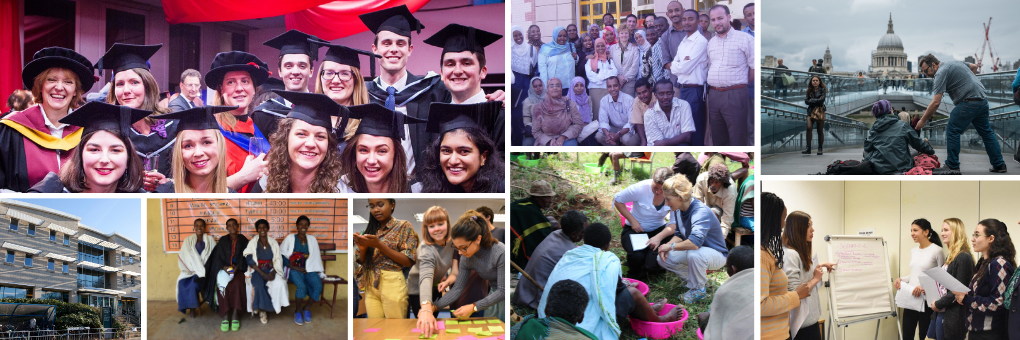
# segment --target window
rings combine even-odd
[[[24,263],[25,266],[31,266],[33,265],[32,256],[33,255],[27,254],[26,255]]]
[[[66,235],[66,233],[63,237],[63,244],[66,245],[64,246],[69,245],[69,235]]]
[[[135,280],[133,276],[131,276],[130,279],[130,284],[133,285],[135,284]]]
[[[606,5],[606,12],[614,14],[617,13],[616,8],[616,2],[607,2]]]
[[[631,0],[621,0],[621,13],[630,12],[632,11],[632,4]]]
[[[12,265],[15,261],[15,255],[13,250],[8,250],[7,252],[6,259],[6,263],[11,263]]]
[[[0,298],[32,298],[31,291],[27,289],[23,288],[9,287],[4,287],[0,286]]]
[[[120,257],[120,261],[123,263],[124,262],[126,262],[125,257],[123,254],[120,254],[119,257]]]
[[[55,242],[56,240],[56,232],[52,230],[49,233],[49,240]]]
[[[54,260],[50,259],[47,263],[47,270],[53,271],[55,268],[55,264]]]
[[[78,270],[78,287],[108,289],[106,277],[104,272],[87,268],[79,267]]]
[[[589,5],[585,4],[582,4],[580,8],[580,14],[583,18],[584,17],[589,15]]]
[[[40,299],[52,299],[59,300],[64,302],[68,302],[69,298],[69,292],[44,291]]]
[[[134,258],[132,256],[128,256],[128,261],[130,264],[134,264],[135,262]]]
[[[603,4],[599,3],[595,3],[597,4],[592,4],[592,14],[595,15],[599,15],[599,16],[603,15]],[[599,21],[600,28],[601,26],[601,18],[598,18],[600,19],[595,19]]]
[[[29,236],[33,236],[36,235],[36,226],[32,224],[29,224],[28,227],[27,233]]]
[[[14,218],[12,218],[11,217],[9,226],[10,230],[15,231],[19,230],[18,229],[18,223],[19,223],[18,219]]]
[[[581,27],[590,27],[590,24],[588,20],[582,20],[581,23],[582,21]]]
[[[62,266],[62,272],[66,274],[67,272],[68,274],[68,263],[66,262],[64,262]]]
[[[103,265],[107,265],[106,260],[104,248],[84,242],[78,242],[78,261],[85,261]]]
[[[125,273],[122,277],[122,283],[126,284],[128,280],[127,277],[129,276],[126,274]]]

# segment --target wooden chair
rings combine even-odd
[[[323,288],[320,294],[320,298],[318,302],[313,301],[312,303],[321,305],[324,304],[330,307],[330,319],[333,319],[335,307],[337,291],[339,290],[339,285],[347,285],[349,281],[337,275],[327,275],[327,277],[321,280]],[[322,261],[336,261],[336,254],[326,254],[322,252],[335,250],[337,246],[333,243],[321,243],[320,241],[319,246]],[[325,298],[325,289],[327,285],[333,285],[333,293],[332,300],[328,302]],[[292,300],[292,303],[296,303],[296,300]]]
[[[653,160],[654,154],[650,152],[645,152],[643,157],[638,158],[632,157],[626,159],[630,161],[630,169],[633,174],[635,162],[639,164],[642,169],[646,163],[649,168],[648,173],[650,177],[653,169]]]

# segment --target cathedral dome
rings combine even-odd
[[[901,39],[894,33],[892,20],[891,13],[890,15],[887,32],[880,40],[878,46],[878,50],[895,50],[902,51],[903,47]]]

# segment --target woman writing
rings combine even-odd
[[[408,292],[407,283],[401,269],[413,266],[417,258],[418,236],[409,222],[395,219],[392,215],[396,204],[394,199],[368,199],[368,207],[372,216],[363,234],[353,233],[353,241],[357,248],[356,260],[360,265],[355,272],[358,282],[365,290],[365,302],[368,318],[405,319],[408,314]]]
[[[971,254],[971,248],[963,222],[955,217],[944,220],[941,231],[941,240],[950,253],[942,267],[959,282],[969,282],[973,276],[975,263]],[[966,330],[965,307],[955,303],[955,296],[939,284],[941,298],[930,305],[931,309],[935,311],[934,316],[927,332],[927,337],[931,339],[944,340],[963,340],[967,334]]]
[[[337,151],[339,143],[338,137],[332,132],[335,125],[332,120],[332,116],[339,114],[341,107],[324,94],[309,93],[274,90],[277,94],[293,103],[293,107],[285,119],[280,120],[277,130],[270,137],[270,144],[274,146],[269,150],[267,174],[252,191],[255,192],[284,193],[339,193],[338,185],[340,181],[340,157]]]
[[[248,303],[244,273],[248,270],[243,253],[249,242],[248,238],[240,234],[240,226],[238,220],[231,218],[226,221],[227,235],[220,237],[206,266],[206,273],[216,273],[214,279],[208,280],[203,291],[203,299],[209,303],[211,309],[219,314],[223,318],[220,330],[226,333],[228,330],[237,331],[241,325],[237,315],[238,310],[245,310]]]
[[[432,103],[430,109],[431,115],[426,127],[426,131],[440,136],[424,151],[424,159],[421,170],[422,191],[430,193],[440,192],[445,193],[501,193],[505,191],[503,156],[496,149],[493,141],[503,136],[493,136],[491,128],[498,121],[500,106],[499,102],[487,102],[476,104],[456,104]]]
[[[126,108],[100,102],[90,102],[61,119],[60,123],[76,126],[84,126],[83,135],[78,147],[74,149],[68,162],[61,167],[60,174],[50,173],[28,191],[36,193],[57,193],[61,192],[82,193],[132,193],[145,192],[142,188],[144,173],[141,162],[127,134],[132,124],[148,116],[150,111]],[[122,114],[122,110],[126,110],[127,114]]]
[[[535,142],[531,145],[540,146],[578,146],[578,141],[576,140],[584,125],[576,104],[562,96],[562,82],[557,78],[551,78],[547,84],[545,100],[533,108],[533,131]],[[593,103],[596,98],[592,97]]]
[[[458,275],[457,261],[453,259],[456,249],[450,241],[449,234],[450,228],[449,217],[445,209],[436,205],[426,210],[423,216],[423,242],[418,249],[418,260],[411,269],[408,278],[409,301],[413,314],[418,317],[417,325],[424,335],[431,325],[425,318],[425,314],[431,314],[433,321],[439,310],[432,303],[433,299],[440,296],[440,292],[445,292],[447,287],[451,287]],[[446,276],[449,270],[451,275]]]
[[[280,253],[283,257],[284,267],[289,268],[288,281],[295,285],[295,298],[297,302],[295,310],[295,322],[299,325],[306,323],[311,323],[312,319],[309,309],[313,302],[318,302],[321,296],[323,288],[321,279],[325,277],[319,246],[315,237],[307,233],[310,226],[310,219],[304,215],[300,215],[296,221],[296,227],[297,233],[288,235],[280,245]]]
[[[49,173],[60,173],[60,169],[71,157],[81,138],[81,127],[53,124],[66,116],[70,110],[76,109],[84,103],[84,92],[90,89],[95,81],[92,63],[85,57],[69,49],[58,47],[50,47],[38,51],[23,69],[22,78],[25,88],[31,90],[35,105],[23,111],[15,112],[5,116],[0,121],[0,149],[4,155],[0,159],[0,188],[20,192],[25,192],[42,180]]]
[[[791,325],[791,331],[794,340],[820,340],[822,331],[817,321],[821,315],[821,308],[818,291],[822,276],[814,273],[820,273],[816,268],[825,268],[830,271],[834,270],[834,263],[818,263],[817,257],[813,252],[813,239],[814,235],[813,222],[808,214],[801,211],[794,211],[787,216],[782,240],[784,256],[783,265],[783,270],[788,280],[787,286],[790,291],[794,291],[802,285],[809,287],[810,292],[808,297],[801,299],[799,308],[807,310],[803,325]]]
[[[386,108],[376,103],[349,107],[350,118],[361,120],[353,137],[349,139],[340,156],[340,167],[341,179],[340,192],[367,193],[396,193],[421,192],[422,185],[408,176],[406,168],[407,158],[400,144],[405,132],[404,125],[422,123],[424,121]]]
[[[262,84],[269,76],[266,64],[253,55],[239,51],[219,52],[212,63],[211,69],[205,76],[206,84],[215,91],[210,105],[219,106],[237,106],[235,110],[216,114],[221,132],[226,139],[226,163],[229,187],[243,193],[250,193],[256,181],[265,174],[267,163],[264,153],[270,149],[265,135],[254,124],[254,120],[247,115],[248,106],[253,104],[252,100],[256,87]],[[252,151],[259,154],[253,156]]]
[[[1003,305],[1008,287],[1008,280],[1013,274],[1016,267],[1015,260],[1016,252],[1005,224],[996,219],[986,219],[979,222],[972,237],[973,250],[982,254],[976,266],[976,272],[969,282],[970,293],[954,292],[956,302],[965,309],[969,340],[1006,339],[1008,332],[1008,311]]]
[[[945,262],[945,256],[942,252],[941,242],[940,238],[932,228],[930,222],[922,218],[913,221],[910,227],[910,233],[912,240],[919,245],[911,250],[910,271],[910,276],[901,277],[894,280],[895,289],[899,290],[903,282],[915,287],[912,293],[915,298],[925,293],[918,276],[924,271],[935,267],[942,266]],[[921,312],[904,308],[902,321],[903,335],[913,337],[913,333],[923,338],[927,333],[932,312],[927,305],[925,311]]]
[[[233,106],[203,106],[159,116],[158,119],[175,120],[178,132],[172,153],[172,162],[174,166],[171,172],[173,179],[160,185],[154,192],[161,193],[237,193],[227,186],[225,140],[220,132],[215,116],[218,112],[224,112],[237,109]]]
[[[543,45],[539,52],[538,61],[538,65],[539,75],[546,84],[552,78],[557,78],[561,80],[574,78],[574,68],[577,58],[577,54],[574,50],[573,45],[569,43],[567,31],[564,27],[560,26],[555,28],[553,32],[553,40]],[[563,95],[567,95],[564,91]]]
[[[800,306],[801,300],[807,298],[811,290],[810,281],[804,283],[797,287],[795,291],[788,291],[788,279],[783,270],[784,251],[781,238],[782,232],[786,222],[787,210],[784,201],[773,193],[765,192],[761,200],[764,209],[762,213],[761,258],[761,268],[760,301],[761,317],[760,324],[762,340],[775,340],[790,339],[790,311]],[[823,274],[822,266],[815,267],[813,281],[820,280]]]
[[[248,294],[252,299],[248,301],[247,308],[248,312],[259,314],[260,320],[263,324],[267,323],[267,311],[274,311],[279,314],[281,307],[289,306],[289,298],[287,281],[284,277],[283,264],[279,246],[274,238],[267,236],[270,228],[268,221],[264,219],[260,219],[254,223],[257,233],[249,242],[243,253],[249,269],[245,274]]]
[[[183,313],[190,309],[192,318],[201,314],[198,301],[198,295],[201,290],[200,287],[204,287],[206,282],[206,275],[205,266],[212,253],[215,240],[212,236],[207,234],[207,226],[204,219],[199,218],[194,221],[194,234],[184,239],[178,254],[178,265],[181,272],[177,280],[176,293],[179,311]]]
[[[807,113],[808,111],[806,138],[807,149],[802,154],[811,154],[811,133],[813,123],[817,127],[818,143],[818,155],[823,155],[823,145],[824,137],[823,130],[825,119],[825,111],[826,109],[825,102],[827,91],[825,84],[821,81],[819,76],[816,75],[811,77],[809,85],[806,91],[807,98],[804,103],[808,106]]]

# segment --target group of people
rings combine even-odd
[[[1020,329],[1014,321],[1018,316],[1015,306],[1020,305],[1020,271],[1016,271],[1016,252],[1005,222],[992,218],[981,220],[970,231],[959,218],[947,218],[937,230],[928,219],[920,218],[911,222],[909,234],[916,246],[910,250],[909,274],[894,279],[893,285],[898,291],[903,283],[916,287],[911,293],[916,297],[926,294],[935,294],[939,297],[919,311],[904,308],[902,316],[902,335],[906,339],[936,339],[941,340],[1020,339]],[[813,221],[808,213],[801,211],[790,212],[782,199],[773,193],[765,192],[762,197],[763,214],[761,261],[761,339],[822,339],[818,322],[821,312],[818,289],[825,272],[839,271],[838,264],[818,262],[816,249],[811,248],[814,235]],[[938,266],[969,288],[969,292],[953,292],[940,284],[938,292],[927,291],[921,286],[919,277],[924,271]],[[802,324],[793,324],[792,313],[807,314]],[[971,253],[980,254],[976,260]]]
[[[326,278],[317,239],[306,232],[310,227],[310,219],[303,215],[298,217],[295,224],[296,233],[287,235],[281,242],[267,235],[270,228],[268,220],[260,219],[254,223],[256,234],[249,238],[240,232],[241,228],[238,220],[233,218],[227,219],[226,226],[227,234],[217,239],[209,234],[206,220],[199,218],[193,222],[194,233],[184,239],[178,254],[178,264],[180,271],[176,286],[176,296],[179,311],[187,314],[190,310],[191,317],[201,316],[201,303],[208,303],[211,310],[223,317],[220,330],[224,332],[240,330],[238,311],[257,314],[263,324],[268,323],[269,313],[280,314],[281,308],[290,306],[289,283],[295,286],[294,296],[297,301],[294,311],[295,322],[299,325],[312,322],[311,304],[320,300],[323,288],[322,279]]]
[[[205,76],[191,68],[181,74],[181,93],[162,99],[148,61],[163,45],[114,44],[95,64],[73,50],[57,47],[43,48],[23,67],[22,78],[35,104],[0,120],[0,189],[16,192],[175,192],[374,193],[437,192],[504,193],[504,128],[503,91],[486,95],[480,84],[487,72],[484,48],[503,36],[460,24],[449,24],[423,42],[441,49],[441,74],[413,75],[407,69],[413,33],[424,27],[404,5],[360,15],[362,22],[376,35],[370,52],[332,43],[293,29],[264,43],[280,51],[276,78],[272,78],[269,65],[250,53],[234,50],[217,54]],[[360,63],[360,54],[380,60],[381,75],[366,82]],[[85,94],[97,80],[93,74],[107,69],[110,80],[99,93]],[[199,98],[202,80],[213,91],[206,106]],[[328,48],[322,61],[315,65],[322,47]]]
[[[396,219],[392,216],[398,202],[393,199],[368,199],[368,207],[372,216],[365,231],[352,236],[356,251],[355,288],[355,316],[359,315],[360,289],[364,295],[365,312],[369,318],[406,319],[410,315],[417,319],[417,327],[426,337],[437,332],[437,318],[441,309],[448,309],[454,317],[494,317],[505,321],[504,303],[505,279],[504,263],[506,248],[503,241],[506,230],[492,226],[494,214],[490,208],[484,207],[467,211],[452,223],[446,210],[438,206],[431,207],[423,213],[420,237],[410,222]]]
[[[651,277],[669,272],[685,282],[687,291],[679,296],[677,305],[696,303],[707,296],[708,272],[725,269],[731,277],[716,291],[706,332],[706,339],[751,339],[753,334],[750,328],[731,327],[741,322],[748,322],[753,314],[751,289],[753,272],[745,269],[753,268],[753,252],[749,246],[730,246],[726,238],[730,230],[743,227],[750,235],[754,228],[754,178],[734,179],[720,154],[712,154],[704,162],[706,168],[692,180],[688,174],[661,167],[655,170],[651,178],[628,187],[614,197],[613,204],[624,220],[619,242],[626,253],[627,277],[648,282]],[[563,214],[555,224],[541,212],[550,206],[555,193],[547,182],[541,180],[533,182],[528,197],[511,204],[511,226],[514,232],[511,259],[522,276],[511,299],[512,304],[536,309],[538,314],[527,317],[514,327],[514,332],[536,338],[553,337],[553,333],[567,331],[579,336],[595,339],[616,339],[620,337],[620,323],[626,323],[629,318],[653,322],[672,322],[681,318],[680,307],[659,315],[667,300],[648,301],[632,281],[623,279],[622,260],[609,250],[614,237],[607,226],[601,223],[591,223],[582,212],[571,210]],[[564,301],[571,296],[558,296],[556,287],[562,284],[582,288],[584,299],[573,298],[571,304]],[[646,235],[644,244],[632,244],[632,235]],[[553,327],[561,322],[572,327]],[[574,243],[582,241],[584,245],[577,247]]]
[[[512,26],[511,67],[513,75],[511,145],[535,146],[586,145],[699,145],[733,146],[754,145],[753,85],[754,73],[754,2],[743,6],[743,14],[749,25],[743,30],[732,29],[730,8],[724,5],[715,5],[705,13],[683,7],[677,0],[667,4],[667,17],[645,16],[644,29],[639,29],[636,16],[631,15],[617,27],[611,13],[603,16],[602,27],[593,23],[586,32],[580,32],[575,24],[554,28],[550,42],[542,43],[540,27],[533,25],[525,31],[519,26]]]

